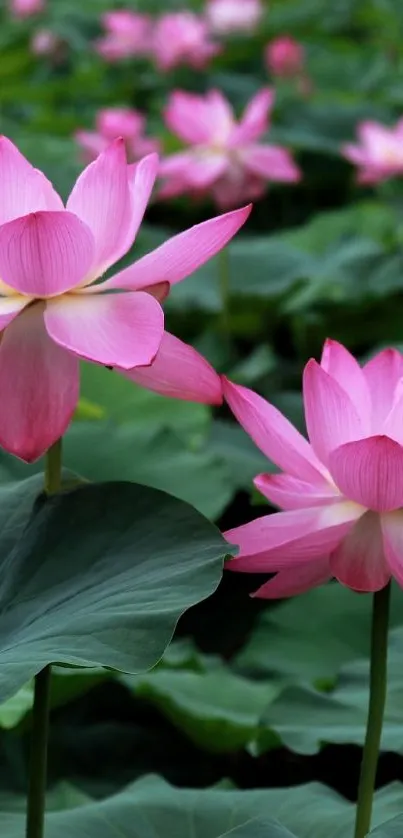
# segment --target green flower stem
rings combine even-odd
[[[26,830],[26,838],[44,838],[44,823],[46,792],[47,766],[51,673],[51,666],[47,665],[35,678],[34,701],[32,721],[32,732],[30,758],[29,781]],[[44,480],[45,492],[49,495],[57,492],[61,485],[61,471],[62,443],[59,439],[48,451],[46,455],[45,476]]]
[[[370,691],[367,727],[360,774],[354,838],[365,838],[370,831],[373,800],[382,729],[387,687],[387,668],[388,634],[390,594],[390,584],[374,594],[373,603],[371,638]]]
[[[221,305],[221,316],[222,330],[225,335],[229,336],[230,332],[230,313],[229,309],[230,291],[230,277],[229,254],[228,246],[220,251],[219,256],[219,282]]]

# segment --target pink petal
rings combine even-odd
[[[239,124],[235,128],[231,135],[230,144],[234,146],[255,141],[268,130],[269,124],[269,115],[274,103],[275,93],[273,89],[266,88],[258,92],[250,101],[246,107]]]
[[[244,164],[250,172],[256,175],[275,182],[286,182],[295,183],[300,181],[302,176],[301,171],[294,161],[289,151],[279,146],[259,145],[252,145],[245,148],[242,154],[242,159]]]
[[[166,109],[164,115],[166,126],[186,143],[197,144],[208,142],[212,134],[213,128],[211,121],[211,115],[206,105],[205,97],[183,91],[176,90],[171,95]]]
[[[327,582],[331,577],[328,558],[314,560],[302,565],[283,570],[276,574],[276,576],[268,582],[264,584],[252,595],[254,598],[275,599],[286,598],[301,594],[315,587],[317,587]]]
[[[107,366],[118,366],[124,369],[150,364],[156,355],[163,335],[164,317],[160,304],[149,294],[141,292],[130,294],[66,295],[58,299],[48,301],[45,313],[45,325],[50,336],[59,344],[80,357]]]
[[[350,442],[339,447],[330,454],[329,464],[330,470],[337,486],[346,497],[374,511],[383,512],[390,511],[403,506],[403,448],[396,442],[385,436],[374,436],[355,442]]]
[[[0,445],[9,452],[28,462],[36,460],[66,431],[76,406],[79,395],[79,372],[77,359],[59,347],[49,338],[43,324],[43,304],[37,303],[29,307],[8,326],[3,335],[0,345],[0,388],[3,404],[7,407],[0,412]]]
[[[103,289],[117,288],[121,289],[134,290],[153,285],[167,280],[171,285],[183,280],[211,258],[229,242],[245,222],[251,212],[251,205],[241,209],[230,212],[194,226],[182,233],[173,237],[159,247],[101,285]]]
[[[162,178],[169,177],[183,177],[194,189],[203,189],[208,187],[227,170],[227,156],[224,152],[211,150],[202,155],[196,151],[185,152],[173,155],[167,158],[161,163],[159,173]]]
[[[347,502],[340,502],[329,506],[280,512],[260,518],[240,527],[227,531],[224,535],[228,542],[239,547],[239,555],[228,563],[228,569],[243,572],[271,572],[287,568],[293,564],[309,562],[313,559],[322,558],[335,549],[364,511],[358,505]]]
[[[253,481],[256,487],[270,502],[284,510],[289,510],[324,505],[340,500],[341,496],[336,487],[323,478],[323,482],[309,483],[288,474],[260,474]]]
[[[399,381],[403,376],[403,355],[395,349],[387,349],[379,353],[366,364],[363,366],[363,372],[371,395],[372,407],[372,434],[382,433],[385,421],[393,405],[396,387]]]
[[[94,244],[92,235],[87,226],[74,215],[68,212],[39,211],[11,221],[0,227],[0,276],[12,288],[24,294],[40,297],[59,295],[77,286],[90,267],[92,261]]]
[[[357,361],[346,348],[336,341],[327,339],[324,345],[321,361],[321,366],[332,378],[336,380],[349,396],[353,403],[366,431],[370,433],[370,425],[371,399],[369,387],[363,371]]]
[[[17,296],[0,297],[0,333],[32,300],[28,297],[22,297],[15,295]]]
[[[354,590],[364,592],[372,592],[382,589],[388,583],[391,574],[386,564],[384,552],[382,535],[379,515],[372,512],[366,512],[357,522],[330,557],[330,567],[332,576],[336,577],[342,584]]]
[[[142,368],[138,367],[124,372],[125,377],[146,388],[161,394],[171,397],[196,402],[211,404],[222,404],[222,391],[220,377],[203,357],[194,349],[169,333],[165,332],[155,359],[150,366]]]
[[[350,397],[334,378],[329,375],[315,360],[311,359],[305,367],[303,379],[303,390],[306,422],[309,436],[314,451],[323,463],[328,464],[330,452],[344,443],[362,438],[365,434],[364,426],[358,414]]]
[[[381,523],[386,560],[391,573],[401,587],[403,587],[403,511],[399,510],[381,516]]]
[[[91,230],[94,236],[95,244],[94,262],[91,271],[94,278],[102,274],[109,266],[115,262],[120,254],[120,246],[123,232],[125,234],[130,223],[131,213],[131,200],[129,186],[128,171],[124,141],[119,139],[115,141],[86,168],[78,179],[67,202],[67,209],[77,215]]]
[[[0,137],[0,225],[37,210],[63,210],[62,201],[44,175],[33,167],[10,140],[5,137]]]
[[[128,170],[131,210],[128,225],[126,230],[124,230],[117,250],[113,262],[121,258],[131,247],[135,239],[143,219],[153,188],[158,171],[159,163],[159,159],[157,153],[152,153],[145,157],[136,164],[132,164],[128,166]]]
[[[242,386],[234,384],[223,376],[223,392],[226,400],[238,421],[265,455],[279,467],[293,476],[322,487],[323,481],[323,467],[316,457],[309,443],[277,409],[251,390]]]

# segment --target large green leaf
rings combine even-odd
[[[31,505],[38,480],[34,477],[18,485],[2,488],[4,502],[0,509],[0,553],[2,584],[0,595],[0,700],[9,698],[47,663],[54,662],[83,666],[100,665],[132,673],[147,670],[161,657],[182,612],[214,591],[220,579],[222,562],[228,547],[217,530],[190,506],[158,491],[130,483],[108,483],[96,486],[87,485],[38,503],[21,538],[16,497],[20,498],[23,510]]]
[[[260,818],[254,818],[246,823],[234,828],[222,834],[219,838],[296,838],[290,832],[281,826],[273,825],[273,822]]]
[[[91,838],[156,838],[219,838],[238,827],[243,827],[254,818],[268,821],[267,838],[352,838],[355,806],[325,786],[314,784],[282,789],[236,790],[217,788],[194,790],[175,788],[156,777],[146,777],[118,794],[99,802],[71,801],[75,808],[50,812],[47,817],[46,838],[63,838],[67,835],[87,836]],[[396,783],[376,793],[373,822],[376,826],[399,814],[403,806],[403,787]],[[23,833],[23,815],[18,810],[18,801],[3,799],[0,817],[0,829],[7,838],[20,838]]]
[[[392,820],[378,827],[369,834],[375,838],[401,838],[403,831],[403,814]]]

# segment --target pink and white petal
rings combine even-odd
[[[367,381],[362,369],[352,354],[341,344],[330,339],[326,339],[324,346],[320,365],[346,392],[352,401],[367,433],[371,433],[370,419],[371,407],[371,396]]]
[[[317,458],[308,442],[276,408],[260,396],[248,388],[232,383],[223,376],[223,393],[227,402],[238,421],[263,453],[281,469],[293,476],[305,481],[311,482],[316,486],[322,486],[324,482],[323,467]]]
[[[242,154],[242,160],[248,171],[256,175],[275,182],[286,182],[295,183],[300,181],[302,176],[301,171],[293,159],[289,151],[279,146],[271,146],[270,145],[251,145],[246,147]]]
[[[228,563],[228,569],[243,572],[269,572],[281,570],[293,564],[301,564],[324,557],[334,550],[349,531],[355,522],[365,511],[362,507],[350,502],[343,501],[328,506],[280,512],[257,519],[249,523],[226,532],[224,536],[228,542],[239,547],[239,555]]]
[[[344,496],[374,511],[385,512],[393,510],[403,506],[403,448],[396,442],[385,436],[374,436],[359,441],[346,443],[332,452],[329,459],[329,468],[336,484]]]
[[[359,415],[350,397],[337,381],[324,370],[315,360],[311,359],[305,367],[303,378],[303,392],[306,422],[309,436],[313,449],[323,464],[328,465],[330,453],[344,443],[363,438],[365,434],[364,424]]]
[[[31,302],[32,298],[24,296],[16,295],[14,296],[0,297],[0,332]]]
[[[84,359],[108,366],[117,366],[126,369],[149,364],[154,360],[162,340],[164,325],[164,316],[160,303],[145,291],[131,294],[85,295],[66,295],[60,298],[48,301],[45,312],[45,325],[50,336],[60,345]]]
[[[131,202],[124,140],[118,139],[110,144],[80,175],[67,202],[67,209],[81,219],[92,231],[95,242],[94,262],[91,268],[91,275],[93,279],[99,276],[112,264],[116,261],[122,236],[122,230],[127,231],[131,216]]]
[[[196,94],[189,93],[184,91],[176,90],[171,95],[166,109],[164,113],[165,122],[168,128],[185,142],[192,144],[199,144],[209,142],[212,135],[212,130],[211,113],[207,106],[205,98]]]
[[[298,595],[328,582],[332,576],[329,565],[329,558],[314,560],[305,564],[280,571],[275,577],[268,582],[263,584],[257,591],[252,594],[252,598],[275,599],[286,598]]]
[[[246,107],[238,125],[234,127],[230,137],[230,145],[233,147],[246,143],[251,143],[255,141],[268,130],[269,124],[269,114],[274,104],[275,92],[273,89],[265,88],[258,92],[250,101]]]
[[[61,200],[46,177],[39,171],[33,167],[10,140],[3,136],[0,140],[0,225],[37,210],[49,209],[56,210],[63,210],[63,205]]]
[[[91,230],[78,218],[70,212],[39,211],[6,223],[0,227],[0,276],[12,288],[22,293],[36,297],[47,297],[62,294],[78,285],[88,270],[92,262],[94,250],[94,242]]]
[[[131,211],[128,216],[128,220],[127,227],[122,229],[121,238],[117,245],[113,260],[114,262],[123,257],[132,246],[143,219],[154,185],[158,171],[159,165],[159,159],[157,153],[152,153],[145,157],[137,163],[128,165],[128,177],[131,207]]]
[[[366,512],[357,522],[330,557],[330,563],[331,575],[344,585],[356,591],[365,592],[374,592],[383,588],[390,580],[391,572],[386,562],[379,514],[372,512]]]
[[[233,237],[247,220],[251,210],[249,206],[227,213],[196,225],[182,233],[173,237],[150,253],[102,284],[102,290],[113,288],[131,290],[139,289],[166,281],[172,285],[184,279],[195,271],[223,248]]]
[[[74,412],[79,396],[79,368],[77,359],[53,342],[45,330],[43,319],[43,304],[37,303],[25,309],[6,329],[0,343],[0,387],[3,402],[8,408],[0,412],[0,444],[4,449],[27,462],[32,462],[45,453],[50,446],[65,433]]]
[[[173,398],[202,403],[218,405],[222,403],[222,391],[220,377],[205,359],[192,347],[184,343],[169,333],[165,332],[155,359],[150,366],[124,371],[116,367],[116,371],[121,373],[127,378],[139,385],[153,391]]]
[[[381,516],[381,524],[383,537],[383,541],[386,559],[390,572],[402,588],[403,586],[403,510],[399,510]]]
[[[373,434],[383,433],[384,423],[394,403],[395,393],[399,381],[403,376],[403,355],[396,350],[391,348],[382,351],[375,356],[367,363],[363,366],[363,372],[371,395],[372,409],[371,425]]]
[[[284,510],[288,510],[318,506],[340,501],[341,495],[335,486],[323,478],[323,482],[312,483],[304,481],[289,474],[259,474],[253,481],[255,486],[270,502]]]

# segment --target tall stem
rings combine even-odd
[[[223,332],[228,336],[230,333],[230,313],[229,309],[230,289],[230,277],[229,256],[229,252],[228,248],[223,248],[219,254],[219,282],[221,306],[221,319]]]
[[[27,812],[26,838],[44,838],[44,824],[47,770],[47,761],[49,722],[51,666],[47,665],[35,678],[34,699],[32,722],[32,732],[30,756],[29,782]],[[61,456],[62,444],[60,439],[48,451],[46,455],[45,475],[44,479],[45,491],[48,495],[55,493],[60,489],[61,481]]]
[[[387,687],[387,667],[388,633],[390,594],[390,583],[385,588],[375,593],[373,599],[371,642],[370,687],[369,707],[366,734],[360,774],[354,838],[365,838],[370,830],[373,800],[381,738]]]

